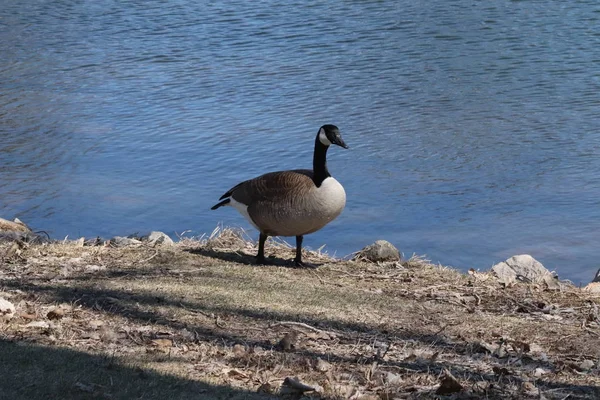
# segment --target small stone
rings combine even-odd
[[[174,245],[174,241],[166,234],[162,232],[158,231],[152,231],[149,235],[142,238],[143,241],[147,241],[150,245],[154,246],[159,245],[165,245],[169,246]]]
[[[386,375],[386,380],[388,384],[393,385],[397,385],[401,384],[403,380],[399,374],[396,374],[391,372],[387,372]]]
[[[554,290],[561,290],[562,288],[561,282],[559,281],[557,276],[550,273],[551,274],[546,274],[542,279],[542,280],[546,285],[547,289],[551,291]]]
[[[553,274],[549,271],[538,261],[529,255],[517,255],[493,266],[491,270],[497,277],[499,281],[507,285],[511,285],[517,282],[532,283],[546,283],[548,287],[554,289],[556,286],[554,282],[556,279]]]
[[[591,293],[600,293],[600,269],[598,269],[593,280],[586,286],[582,289]]]
[[[103,342],[108,343],[113,343],[117,342],[118,338],[118,336],[116,332],[109,328],[105,326],[103,326],[99,331],[100,338]]]
[[[97,332],[83,332],[81,338],[83,339],[100,340],[100,334]]]
[[[584,360],[578,365],[578,369],[581,371],[588,371],[592,369],[595,365],[595,363],[591,360]]]
[[[63,318],[65,314],[64,311],[58,308],[53,310],[52,310],[47,313],[47,318],[51,320],[58,320]]]
[[[5,298],[0,298],[0,320],[8,321],[9,320],[13,318],[15,313],[15,308],[14,304],[4,299]]]
[[[15,218],[14,222],[0,218],[0,232],[19,232],[30,233],[31,229],[24,223],[17,218]]]
[[[356,258],[361,258],[366,259],[373,262],[394,261],[400,261],[400,253],[398,249],[389,242],[384,240],[377,240],[376,242],[364,248],[358,253]]]
[[[356,400],[381,400],[382,398],[381,396],[373,394],[362,394],[357,397]],[[387,397],[388,396],[384,397],[387,398]]]
[[[322,372],[326,372],[330,370],[332,366],[331,364],[325,361],[320,358],[317,358],[317,361],[315,369],[318,371]]]
[[[102,271],[107,269],[106,266],[94,265],[87,265],[84,267],[86,272],[97,272]]]
[[[142,242],[136,239],[129,238],[125,237],[116,236],[110,239],[110,244],[113,246],[117,247],[136,246],[141,244]]]
[[[533,375],[535,376],[533,377],[539,378],[548,373],[547,372],[547,371],[542,368],[539,367],[535,369]]]
[[[600,293],[600,282],[596,282],[594,281],[585,286],[582,290],[586,291],[590,293]]]
[[[522,389],[524,393],[525,394],[530,397],[539,397],[540,393],[539,388],[538,388],[531,382],[523,382],[522,385]]]
[[[232,349],[233,354],[239,357],[244,355],[246,352],[244,345],[240,344],[235,344]]]
[[[88,326],[92,329],[96,330],[105,325],[105,322],[101,320],[92,320],[88,322]]]

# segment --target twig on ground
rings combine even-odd
[[[145,263],[151,260],[159,254],[159,251],[155,249],[152,250],[155,252],[152,256],[151,256],[145,259],[138,261],[138,263]]]
[[[352,274],[345,271],[336,269],[334,268],[330,268],[330,271],[341,273],[351,277],[365,278],[363,277],[366,275],[362,274]]]
[[[127,330],[126,333],[129,339],[133,341],[136,344],[142,346],[145,344],[143,343],[138,340]]]
[[[211,319],[214,318],[214,314],[210,314],[203,311],[191,309],[186,307],[181,303],[179,303],[179,306],[183,309],[192,313],[196,313],[204,316]]]
[[[271,328],[278,326],[297,326],[305,328],[313,331],[319,333],[323,333],[327,334],[331,336],[335,336],[337,335],[333,332],[322,330],[307,324],[299,322],[287,321],[282,321],[269,325],[270,329]]]
[[[587,327],[586,326],[585,331],[597,337],[600,337],[600,334]]]
[[[315,271],[311,270],[310,271],[311,273],[316,276],[318,280],[319,280],[321,284],[325,285],[327,282],[324,281]]]
[[[226,326],[219,323],[219,316],[217,315],[215,315],[214,320],[215,325],[219,328],[223,329],[227,327]]]
[[[417,289],[414,290],[414,292],[422,292],[440,288],[448,288],[448,284],[443,284],[445,285],[435,285]]]

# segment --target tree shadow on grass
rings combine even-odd
[[[272,395],[254,393],[225,386],[213,385],[126,365],[109,358],[67,349],[43,346],[22,342],[13,342],[0,340],[0,386],[0,399],[22,400],[37,399],[162,399],[245,399],[258,400],[275,399]]]
[[[10,364],[0,363],[1,368],[27,375],[29,369],[52,370],[58,356],[59,364],[66,363],[66,359],[74,353],[84,360],[62,372],[63,377],[52,377],[49,381],[54,394],[66,390],[68,395],[56,398],[86,398],[85,387],[76,386],[77,382],[89,382],[93,388],[106,389],[116,385],[107,383],[111,378],[111,368],[122,370],[118,375],[127,377],[124,388],[118,389],[116,395],[110,392],[111,398],[189,398],[190,393],[200,393],[200,398],[242,398],[257,399],[270,397],[250,397],[258,395],[223,387],[215,387],[189,380],[184,380],[155,373],[146,374],[135,368],[119,365],[108,368],[108,372],[101,370],[109,363],[105,357],[88,355],[84,353],[33,346],[33,352],[43,350],[55,354],[50,357],[42,358],[43,362],[30,364],[35,357],[28,357],[26,353],[19,356],[12,356],[0,346],[0,353],[11,359]],[[73,302],[90,309],[98,308],[140,323],[150,323],[195,333],[198,341],[216,341],[229,345],[238,343],[272,349],[273,343],[266,339],[251,339],[246,331],[232,330],[215,326],[188,323],[183,321],[169,319],[156,311],[146,311],[136,308],[136,303],[152,306],[161,305],[179,306],[187,310],[230,314],[267,322],[297,319],[297,315],[252,310],[243,308],[205,306],[198,304],[154,297],[146,294],[134,294],[113,290],[83,287],[77,289],[20,283],[12,287],[48,296],[47,300],[61,302]],[[406,341],[421,342],[435,350],[464,355],[472,354],[474,344],[469,342],[455,343],[439,335],[433,335],[411,330],[393,333],[383,332],[375,327],[363,324],[313,318],[304,318],[304,322],[325,329],[338,329],[353,337],[376,335],[380,340],[397,342]],[[398,361],[369,359],[369,355],[334,354],[324,351],[300,349],[295,352],[297,357],[313,359],[322,358],[333,362],[351,364],[363,364],[377,361],[380,366],[399,368],[407,373],[440,374],[445,368],[458,377],[467,377],[473,374],[473,369],[456,361],[446,360],[431,362],[424,360]],[[599,393],[596,387],[584,384],[556,382],[549,380],[540,380],[535,384],[543,391],[552,391],[563,398],[567,393],[571,399],[595,398]],[[41,390],[36,380],[31,380],[27,377],[22,385],[24,392],[18,391],[8,398],[36,398],[31,390]],[[478,372],[479,380],[493,382],[499,379],[494,373]],[[518,387],[525,381],[519,376],[515,375],[504,378],[512,380]],[[23,347],[11,343],[7,350],[22,351]],[[107,299],[123,299],[118,307],[113,303],[104,303]],[[545,369],[551,370],[555,367],[551,364],[542,363]],[[88,379],[88,370],[97,371],[98,378],[93,372]],[[64,385],[56,389],[51,382]],[[490,395],[489,398],[506,398],[501,396]],[[102,398],[91,395],[87,398]],[[67,379],[67,383],[59,383]],[[7,343],[0,342],[6,347]]]
[[[149,306],[171,306],[205,314],[230,315],[268,323],[284,320],[300,321],[324,329],[338,329],[346,338],[376,337],[380,340],[397,342],[406,341],[420,342],[434,350],[466,356],[474,354],[473,348],[477,343],[465,342],[454,342],[441,335],[424,333],[414,329],[405,329],[395,332],[388,332],[367,324],[302,316],[292,313],[284,313],[251,309],[239,306],[207,305],[189,301],[159,297],[143,293],[129,293],[119,290],[85,286],[75,288],[18,281],[6,281],[4,286],[44,296],[47,301],[63,303],[75,303],[89,309],[100,309],[139,323],[162,325],[173,329],[194,332],[198,341],[218,341],[228,345],[243,343],[249,346],[259,346],[270,349],[274,344],[263,336],[250,335],[248,331],[217,326],[210,323],[193,323],[168,318],[157,309],[143,309]],[[467,365],[463,365],[455,360],[446,360],[431,362],[425,360],[409,361],[395,361],[377,360],[380,366],[396,367],[417,373],[440,373],[445,369],[449,369],[457,376],[472,376],[473,370]],[[557,394],[569,394],[570,398],[595,398],[599,389],[590,385],[574,383],[570,384],[548,380],[539,380],[536,385],[543,391],[553,391]],[[359,364],[374,362],[362,356],[358,357],[350,354],[332,354],[325,351],[301,350],[296,352],[299,356],[314,359],[320,358],[342,363]],[[494,373],[477,373],[479,379],[489,382],[496,382],[498,378]],[[550,363],[536,362],[532,364],[540,365],[549,371],[556,367]],[[516,375],[508,377],[519,386],[525,381],[520,377]],[[210,394],[211,387],[198,389]],[[185,383],[199,385],[193,381],[182,381]],[[162,397],[155,398],[178,398],[172,396]],[[95,385],[107,385],[93,381]],[[174,384],[168,383],[165,387],[169,388]],[[37,398],[24,396],[15,398]],[[220,398],[207,396],[202,398]],[[120,300],[116,305],[114,299]],[[8,354],[0,350],[0,354]],[[493,396],[489,398],[503,398]],[[141,310],[138,304],[143,306]]]

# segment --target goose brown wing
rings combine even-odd
[[[268,173],[260,176],[243,182],[235,186],[222,196],[220,200],[230,196],[237,201],[244,204],[249,205],[256,202],[269,201],[274,201],[291,196],[295,193],[309,190],[315,186],[312,179],[313,173],[311,170],[291,170]]]

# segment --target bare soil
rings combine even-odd
[[[184,240],[173,246],[141,246],[114,248],[107,244],[82,247],[81,243],[36,244],[0,243],[0,296],[16,306],[14,318],[0,322],[0,399],[259,399],[282,398],[349,399],[600,399],[600,334],[598,297],[565,283],[560,290],[522,283],[506,288],[488,273],[472,271],[466,274],[416,258],[400,262],[377,264],[364,261],[338,260],[317,252],[306,252],[305,259],[317,265],[314,269],[292,269],[293,248],[272,240],[267,249],[273,266],[254,266],[255,243],[236,231],[224,230],[204,240]]]

